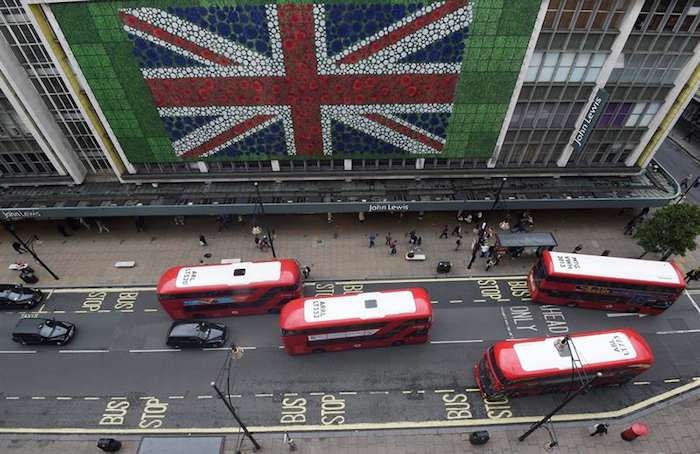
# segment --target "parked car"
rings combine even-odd
[[[44,298],[44,294],[39,290],[30,288],[15,284],[0,284],[0,309],[31,309],[40,303]]]
[[[23,318],[18,321],[14,329],[12,336],[13,341],[26,345],[52,344],[57,345],[63,345],[67,343],[75,336],[76,330],[76,325],[72,323],[53,319],[37,318]]]
[[[227,328],[224,324],[201,321],[176,321],[171,325],[166,342],[168,346],[180,348],[197,347],[221,347],[226,343]]]

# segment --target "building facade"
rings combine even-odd
[[[391,0],[275,3],[258,0],[148,0],[100,1],[0,0],[0,66],[0,175],[4,185],[79,184],[86,180],[124,183],[233,181],[269,179],[414,177],[447,175],[457,178],[493,176],[621,176],[643,174],[658,147],[700,85],[700,3],[696,0],[457,0],[408,2]]]

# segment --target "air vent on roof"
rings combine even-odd
[[[234,270],[234,276],[241,276],[245,275],[246,271],[246,269],[244,268],[239,268]]]
[[[369,309],[378,307],[377,300],[373,299],[368,299],[370,300],[365,300],[365,308]]]

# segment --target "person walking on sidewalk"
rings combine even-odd
[[[25,250],[21,243],[15,241],[15,242],[12,243],[12,246],[15,251],[20,254],[23,254]]]
[[[98,229],[98,233],[106,232],[110,232],[110,229],[99,219],[95,219],[95,223]]]
[[[590,432],[590,436],[602,435],[606,435],[608,432],[608,424],[600,423],[593,426],[592,425]]]
[[[208,246],[208,244],[204,235],[202,234],[200,234],[199,239],[200,246],[205,247],[203,246]]]
[[[395,255],[397,254],[397,243],[396,241],[392,241],[390,244],[390,255],[394,256]]]
[[[302,268],[302,272],[304,279],[308,279],[310,275],[311,270],[310,266],[307,265]]]
[[[496,261],[492,258],[491,257],[487,259],[485,271],[489,271],[496,263]]]
[[[392,242],[392,237],[390,232],[386,234],[385,239],[385,244],[390,247]]]
[[[444,225],[443,229],[439,237],[441,239],[447,239],[449,235],[448,236],[449,229],[448,225]]]
[[[689,281],[696,280],[694,281],[700,280],[700,267],[697,268],[693,269],[692,269],[686,273],[685,278],[686,282],[691,282]]]
[[[692,177],[692,174],[688,174],[687,176],[683,178],[680,182],[680,186],[683,191],[686,191],[688,188],[688,186]]]
[[[459,250],[462,242],[461,240],[461,236],[460,238],[457,238],[456,242],[456,246],[455,251]]]
[[[451,236],[457,236],[460,238],[462,238],[462,229],[461,225],[458,224],[452,231]]]
[[[369,244],[368,248],[372,248],[375,246],[376,234],[373,233],[368,235]]]

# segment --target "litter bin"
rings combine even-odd
[[[33,270],[29,269],[23,269],[20,273],[20,279],[24,282],[30,284],[34,284],[38,282],[38,279],[34,274]]]
[[[439,261],[437,265],[437,272],[440,273],[446,273],[450,272],[451,268],[451,262],[449,261]]]
[[[116,452],[121,448],[122,444],[121,442],[115,439],[111,438],[102,438],[98,440],[97,445],[98,448],[106,452]]]

